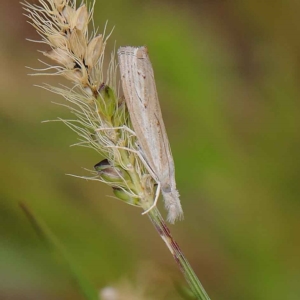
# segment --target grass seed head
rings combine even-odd
[[[79,142],[74,145],[92,148],[102,154],[106,159],[94,166],[96,170],[90,179],[102,181],[112,186],[115,196],[127,203],[137,206],[146,207],[151,206],[154,196],[154,182],[137,155],[136,146],[136,137],[133,131],[124,99],[120,98],[117,91],[116,64],[114,54],[112,54],[108,69],[104,71],[103,66],[106,42],[109,36],[105,36],[105,30],[100,35],[92,25],[94,1],[90,7],[83,3],[76,8],[76,0],[39,0],[38,4],[22,3],[30,24],[35,28],[41,38],[40,42],[48,45],[50,50],[42,52],[51,62],[43,62],[47,67],[37,71],[34,75],[59,75],[71,81],[71,86],[54,87],[47,84],[42,87],[62,96],[67,102],[67,106],[76,118],[68,120],[59,119],[79,135]]]

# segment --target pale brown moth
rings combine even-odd
[[[181,206],[178,192],[176,188],[174,163],[159,103],[154,76],[153,70],[146,47],[121,47],[118,51],[118,57],[121,75],[121,81],[125,99],[131,120],[138,142],[138,150],[142,159],[153,178],[158,184],[156,197],[153,206],[155,206],[159,195],[160,189],[164,199],[165,206],[168,212],[168,221],[174,223],[176,219],[183,218],[183,212]]]

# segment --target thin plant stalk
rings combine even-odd
[[[198,278],[185,256],[181,250],[178,244],[173,238],[169,229],[166,223],[160,213],[156,207],[149,211],[148,216],[157,231],[165,243],[172,255],[179,267],[184,276],[196,299],[203,300],[210,300],[210,299],[204,288]]]

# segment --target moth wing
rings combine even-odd
[[[147,47],[136,48],[132,47],[121,47],[118,52],[119,61],[121,73],[121,78],[123,90],[131,119],[132,124],[137,136],[138,142],[142,150],[144,156],[149,166],[157,176],[163,187],[165,182],[175,181],[174,176],[174,164],[165,127],[163,122],[162,115],[158,99],[153,70],[148,54]]]

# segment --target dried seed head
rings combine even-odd
[[[38,4],[23,3],[24,8],[31,23],[36,29],[44,42],[48,43],[51,49],[43,54],[52,61],[52,65],[47,63],[49,67],[41,70],[41,74],[61,75],[72,82],[72,87],[55,87],[47,85],[42,86],[46,89],[63,96],[70,105],[66,105],[75,116],[75,120],[60,120],[79,135],[80,140],[77,145],[93,148],[107,159],[95,166],[96,171],[90,179],[105,182],[113,187],[115,195],[127,203],[137,206],[143,207],[143,202],[147,207],[154,197],[151,193],[155,190],[153,180],[147,179],[150,175],[136,151],[137,140],[131,125],[125,101],[119,98],[118,93],[116,74],[117,66],[114,55],[112,55],[108,70],[103,71],[103,64],[106,42],[108,37],[104,38],[104,34],[97,34],[97,30],[92,27],[92,35],[89,34],[88,24],[92,17],[92,9],[88,10],[86,6],[82,5],[76,10],[76,0],[37,0]]]
[[[48,43],[52,49],[52,51],[45,52],[45,55],[58,63],[60,65],[45,69],[49,71],[57,69],[51,74],[58,75],[62,75],[77,84],[84,87],[88,86],[92,90],[94,97],[98,96],[98,88],[104,77],[102,68],[106,41],[101,34],[97,36],[97,32],[94,28],[89,36],[88,25],[92,18],[93,8],[89,11],[87,6],[83,4],[76,10],[76,0],[39,0],[40,5],[32,5],[26,2],[24,4],[24,8],[28,14],[32,24],[37,30],[42,37],[44,42]],[[106,83],[116,90],[116,84],[115,74],[116,72],[114,58],[112,58],[107,75]],[[74,69],[77,71],[68,72]],[[65,69],[63,71],[62,65]]]
[[[100,34],[92,39],[89,43],[87,49],[85,57],[85,63],[89,68],[93,68],[97,63],[99,60],[102,53],[103,42],[103,38],[102,34]]]
[[[45,52],[43,52],[44,55],[55,61],[69,70],[71,70],[74,68],[75,64],[75,62],[68,51],[58,48]]]
[[[77,69],[74,69],[70,70],[64,70],[62,74],[65,78],[71,81],[76,83],[79,82],[84,82],[84,75],[82,71],[83,70]]]
[[[69,44],[68,39],[64,34],[59,33],[55,33],[51,35],[48,35],[47,37],[52,47],[53,46],[55,48],[67,49],[69,48]]]
[[[62,15],[65,19],[65,23],[68,24],[72,24],[72,20],[74,19],[75,11],[76,13],[75,9],[68,5],[66,6],[65,6],[62,12]]]
[[[70,42],[70,48],[72,52],[73,52],[75,56],[81,59],[83,59],[85,55],[86,51],[87,45],[86,39],[82,31],[76,28],[72,30],[69,40]]]
[[[70,23],[71,25],[71,29],[72,31],[75,27],[78,30],[82,31],[84,34],[87,30],[88,23],[89,19],[89,16],[88,11],[85,5],[83,5],[77,9]]]

